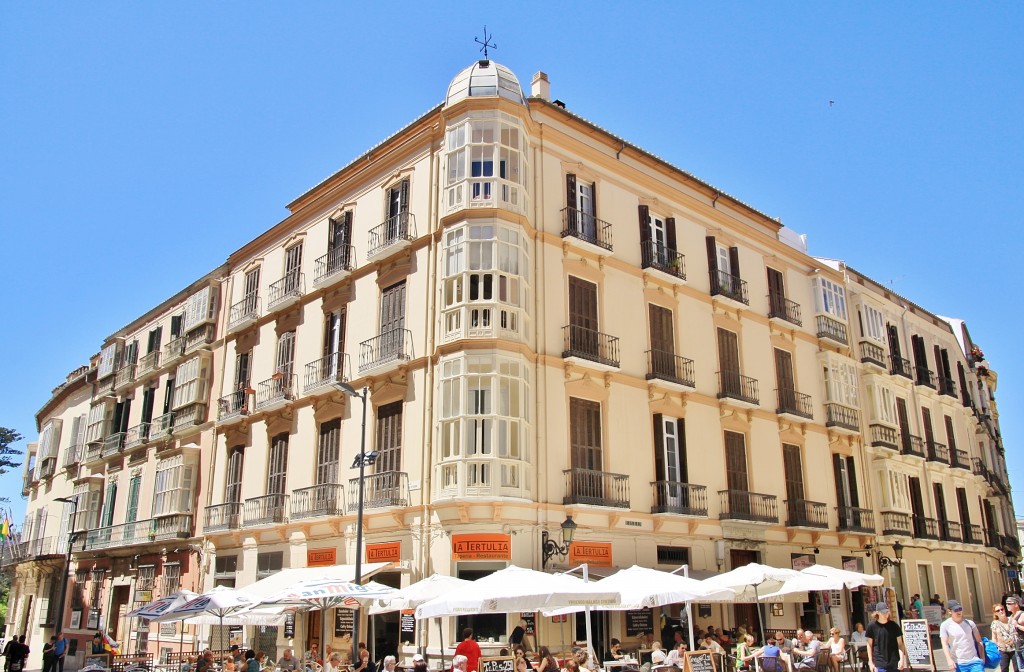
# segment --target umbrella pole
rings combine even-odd
[[[437,620],[439,636],[440,644],[440,652],[442,667],[444,667],[444,640],[443,633],[442,620],[439,616]]]
[[[762,606],[759,599],[758,592],[758,584],[754,584],[755,598],[755,605],[757,610],[760,628],[762,639],[764,642],[764,635],[765,631],[764,624],[764,619],[762,610]]]
[[[179,654],[184,655],[184,630],[185,622],[183,618],[180,624],[180,629]],[[179,671],[181,666],[179,660]],[[177,670],[173,672],[178,672]]]
[[[326,625],[327,609],[326,607],[321,610],[320,639],[318,647],[317,655],[321,655],[321,660],[322,658],[321,651],[325,653],[326,651],[326,641],[327,629]],[[322,662],[325,666],[327,661],[326,660]]]

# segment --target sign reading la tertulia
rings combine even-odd
[[[511,560],[511,535],[499,534],[462,534],[452,536],[452,546],[453,560]]]

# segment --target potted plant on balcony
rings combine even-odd
[[[280,371],[276,371],[276,372],[272,374],[272,379],[275,380],[282,380],[284,377],[284,373]]]
[[[255,393],[255,389],[250,386],[247,386],[242,390],[244,394],[249,395],[254,395]]]

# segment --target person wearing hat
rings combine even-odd
[[[875,608],[876,619],[868,627],[866,632],[867,642],[867,656],[871,672],[892,672],[907,668],[906,662],[909,658],[907,654],[901,628],[890,619],[890,610],[886,602],[878,602]]]
[[[940,626],[940,637],[944,654],[950,667],[958,672],[983,672],[984,668],[985,653],[980,633],[973,621],[964,618],[962,605],[956,599],[949,599],[946,605],[950,615]]]

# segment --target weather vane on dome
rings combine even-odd
[[[484,54],[485,60],[489,60],[488,49],[496,49],[499,47],[495,44],[489,41],[493,38],[493,34],[488,37],[486,25],[484,27],[484,40],[482,41],[478,38],[474,38],[475,42],[482,45],[480,49]]]

